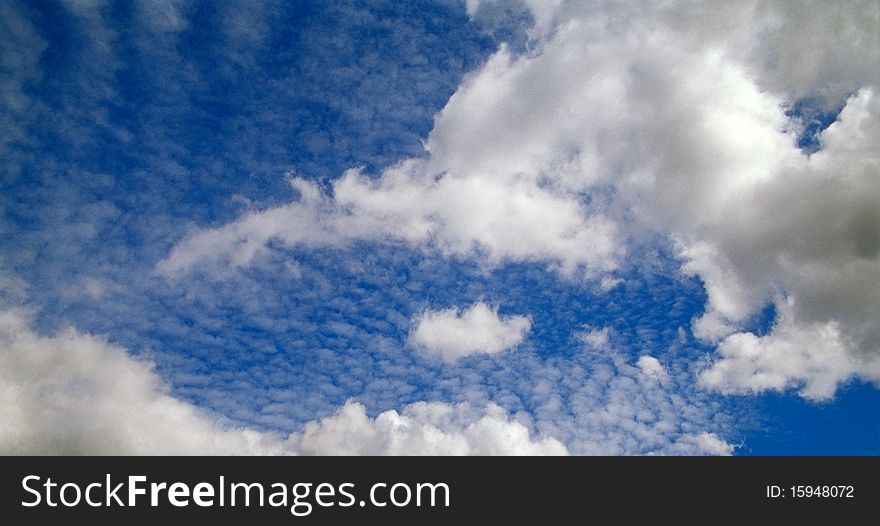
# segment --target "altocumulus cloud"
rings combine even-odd
[[[425,311],[415,321],[415,325],[409,336],[409,343],[419,349],[427,356],[435,356],[449,362],[474,354],[496,354],[513,348],[523,341],[531,327],[531,319],[526,316],[499,316],[498,308],[479,301],[461,312],[457,307],[439,311]]]

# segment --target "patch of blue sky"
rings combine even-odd
[[[810,403],[791,393],[773,393],[762,395],[754,403],[754,418],[740,430],[744,439],[741,454],[748,455],[880,455],[880,393],[876,387],[864,382],[852,381],[839,389],[833,401],[822,403]]]
[[[819,137],[822,131],[834,122],[843,108],[842,106],[829,108],[817,99],[808,97],[796,101],[786,113],[790,116],[801,120],[802,128],[798,134],[797,143],[800,148],[806,152],[813,153],[820,149],[821,145]]]

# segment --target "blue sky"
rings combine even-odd
[[[2,74],[0,268],[8,409],[0,449],[9,452],[189,452],[703,454],[878,454],[880,450],[880,320],[877,151],[877,3],[795,9],[771,2],[725,15],[710,4],[700,10],[650,8],[639,12],[565,2],[555,11],[531,2],[4,2],[0,8]],[[799,39],[825,17],[828,25],[811,36],[829,48],[811,59],[797,52]],[[370,448],[353,450],[340,436],[359,436]],[[48,415],[46,422],[21,416],[34,408]],[[150,448],[129,437],[154,432]],[[659,42],[648,52],[633,37]]]

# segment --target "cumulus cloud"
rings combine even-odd
[[[30,329],[26,315],[21,311],[5,310],[0,315],[0,421],[0,452],[10,454],[275,454],[284,452],[281,436],[242,429],[227,429],[202,410],[170,396],[168,386],[162,382],[149,363],[132,358],[123,350],[100,339],[67,329],[52,337],[39,336]]]
[[[408,340],[410,344],[421,350],[425,355],[438,357],[448,362],[452,362],[464,357],[476,354],[496,354],[513,348],[520,344],[531,329],[531,319],[526,316],[499,316],[497,307],[480,301],[461,311],[457,308],[435,311],[425,311],[416,319]]]
[[[646,8],[622,5],[565,3],[549,18],[559,21],[537,53],[518,57],[503,47],[481,69],[466,80],[439,115],[427,143],[433,162],[454,172],[519,174],[573,191],[586,191],[598,201],[611,194],[610,215],[635,240],[646,230],[668,235],[683,261],[682,269],[704,281],[709,300],[704,315],[694,321],[695,334],[712,343],[741,331],[769,302],[792,313],[778,320],[771,337],[760,349],[806,346],[800,353],[775,353],[751,372],[761,375],[771,368],[782,377],[773,382],[748,377],[744,366],[726,383],[719,378],[729,367],[714,368],[710,384],[728,392],[745,381],[752,389],[804,386],[803,395],[820,392],[829,397],[838,383],[854,377],[877,382],[880,321],[880,237],[877,116],[878,10],[877,3],[826,4],[763,2],[732,6],[712,2],[695,6],[674,2]],[[821,150],[811,156],[797,148],[797,135],[804,125],[787,110],[805,98],[824,108],[845,105],[836,122],[820,135]],[[839,336],[833,345],[796,337],[831,324]],[[808,34],[828,52],[808,54],[802,42]],[[735,338],[722,347],[722,356],[734,356],[733,343],[751,339]]]
[[[668,378],[668,375],[664,366],[653,356],[643,355],[637,360],[636,364],[644,378],[653,381],[665,382]]]
[[[855,0],[851,2],[831,4],[817,0],[810,0],[801,2],[765,1],[756,4],[754,17],[761,22],[762,30],[757,41],[748,47],[752,62],[761,68],[761,83],[771,89],[788,92],[796,96],[814,96],[831,106],[839,104],[858,88],[877,84],[878,76],[877,65],[880,61],[880,40],[877,36],[877,29],[880,24],[880,4],[872,0]]]
[[[689,260],[685,268],[701,276],[709,293],[709,310],[696,324],[697,333],[709,339],[723,339],[719,348],[722,360],[704,376],[705,383],[733,393],[802,386],[801,394],[810,398],[833,397],[836,385],[853,377],[880,383],[880,236],[880,180],[876,177],[880,164],[876,143],[880,136],[878,102],[872,87],[864,89],[851,98],[837,120],[821,136],[822,149],[802,162],[789,164],[767,181],[744,195],[730,200],[725,212],[737,215],[738,220],[706,224],[700,241],[692,241],[681,252]],[[771,300],[779,313],[769,336],[761,337],[737,331],[737,326]]]
[[[472,19],[480,17],[487,8],[495,8],[500,4],[506,6],[520,4],[522,8],[528,11],[532,18],[532,22],[527,31],[528,37],[533,40],[542,38],[551,29],[557,13],[565,0],[523,0],[520,2],[508,2],[496,0],[466,0],[465,7],[468,14]]]
[[[717,456],[729,456],[735,451],[736,447],[730,444],[713,433],[704,432],[697,434],[690,434],[686,435],[671,448],[676,452],[683,452],[690,455]]]
[[[402,413],[392,410],[381,413],[374,420],[368,417],[363,406],[350,401],[334,415],[306,425],[302,432],[291,438],[291,442],[302,453],[324,455],[418,455],[422,454],[441,455],[564,455],[569,453],[562,443],[552,438],[532,439],[526,425],[510,420],[504,410],[491,403],[484,412],[474,412],[468,404],[455,405],[419,402],[408,406]]]
[[[871,379],[880,378],[880,363],[873,359],[865,363],[848,352],[853,342],[847,342],[838,321],[804,323],[793,318],[793,305],[789,302],[772,331],[764,336],[757,336],[751,333],[736,333],[725,338],[718,347],[719,359],[701,373],[699,379],[703,385],[731,394],[758,393],[767,390],[781,391],[788,388],[799,387],[801,396],[818,401],[832,398],[838,385],[856,376]]]
[[[292,247],[339,246],[357,240],[401,242],[437,250],[444,254],[464,257],[479,255],[492,266],[503,261],[550,261],[567,275],[603,273],[614,269],[620,247],[615,243],[615,228],[613,224],[564,192],[544,187],[526,178],[497,178],[479,174],[454,175],[434,171],[422,160],[408,160],[385,170],[377,181],[358,170],[350,170],[332,184],[332,197],[321,192],[316,184],[297,178],[291,181],[300,194],[299,200],[279,207],[250,213],[230,224],[214,229],[200,229],[181,241],[157,267],[159,273],[173,278],[200,267],[216,272],[249,265],[273,241]]]
[[[233,427],[202,409],[171,396],[169,388],[153,370],[151,363],[130,357],[125,350],[69,328],[54,336],[39,336],[31,330],[26,312],[7,308],[0,313],[0,443],[1,454],[132,454],[147,455],[192,454],[341,454],[410,455],[429,454],[516,455],[567,454],[565,446],[551,437],[533,438],[527,426],[510,419],[500,406],[490,404],[482,410],[467,404],[413,403],[399,412],[390,410],[370,419],[362,405],[350,401],[333,416],[306,425],[301,432],[284,437],[280,433]]]
[[[725,220],[749,221],[753,204],[766,202],[765,213],[791,210],[786,199],[764,199],[770,182],[794,165],[793,178],[832,179],[842,156],[853,162],[865,160],[865,147],[849,141],[849,135],[874,134],[869,122],[846,116],[871,101],[871,90],[844,82],[823,97],[857,92],[836,124],[823,135],[824,150],[808,159],[792,145],[800,123],[784,114],[793,97],[809,95],[796,85],[778,85],[749,43],[756,30],[754,9],[679,6],[675,2],[649,7],[555,2],[526,2],[535,13],[528,56],[506,45],[467,78],[437,118],[425,145],[429,154],[371,173],[351,169],[325,188],[300,178],[290,180],[299,195],[294,202],[248,212],[218,228],[194,228],[156,267],[161,275],[177,279],[196,269],[220,276],[252,264],[273,247],[340,247],[362,241],[400,244],[495,265],[510,261],[543,262],[566,276],[596,277],[605,292],[622,282],[612,274],[624,262],[624,241],[648,227],[673,236],[688,271],[703,278],[711,299],[700,333],[715,341],[730,336],[784,286],[786,301],[793,301],[792,327],[830,329],[848,357],[853,352],[852,317],[825,324],[838,307],[809,313],[810,298],[773,265],[773,246],[792,247],[793,261],[808,270],[817,247],[779,244],[772,235],[755,271],[748,271],[754,237],[745,229],[722,235]],[[357,401],[289,436],[232,427],[206,411],[175,398],[150,366],[102,340],[70,329],[51,336],[36,335],[21,313],[7,313],[0,334],[3,430],[0,450],[14,452],[129,453],[330,453],[352,451],[400,453],[632,453],[729,453],[733,449],[719,437],[715,408],[685,383],[690,377],[647,356],[637,361],[613,353],[608,328],[582,335],[585,356],[517,354],[518,370],[495,360],[492,383],[478,373],[447,367],[437,392],[472,401],[468,404],[417,403],[371,416]],[[424,313],[440,320],[426,337],[444,357],[443,342],[460,341],[456,351],[497,352],[517,345],[531,329],[528,317],[500,317],[495,309],[479,303],[467,309]],[[773,361],[744,361],[733,344],[705,385],[729,392],[749,392],[809,383],[822,367],[781,368]],[[2,49],[3,62],[30,72],[1,93],[7,106],[24,112],[30,103],[24,87],[39,76],[39,51],[45,48],[25,16],[2,17],[18,45]],[[186,5],[159,1],[134,13],[151,35],[139,44],[162,42],[172,51],[178,32],[187,29]],[[115,31],[87,30],[96,51],[74,65],[76,70],[94,62],[109,77],[120,62],[113,57]],[[871,184],[849,189],[866,196],[856,222],[854,247],[870,256],[872,248]],[[112,304],[116,285],[97,277],[74,282],[71,293]],[[397,407],[401,378],[375,378],[371,406]],[[249,305],[240,317],[279,331],[302,321],[288,315],[273,319]],[[149,246],[158,246],[174,228],[165,219],[142,229]],[[845,249],[837,282],[870,294],[870,262],[864,283],[853,284]],[[192,181],[195,172],[163,157],[168,181]],[[217,311],[196,303],[198,323],[218,328]],[[286,152],[287,142],[265,149],[236,135],[236,149]],[[779,369],[783,382],[750,383],[757,373]],[[358,362],[346,388],[375,373]],[[855,373],[847,364],[829,374],[831,386]],[[389,307],[377,313],[404,328],[407,319]],[[844,175],[843,188],[864,180],[874,167],[868,162],[864,174]],[[840,50],[850,50],[856,37],[838,29]],[[285,272],[292,277],[309,276],[308,270],[286,261]],[[164,152],[178,142],[148,140],[149,150]],[[86,90],[115,97],[108,80]],[[864,303],[854,302],[852,313],[864,312],[866,331],[873,327]],[[262,416],[267,423],[286,409],[280,401]],[[798,65],[781,44],[778,64]],[[155,187],[188,193],[190,186],[168,183]],[[130,195],[147,204],[164,192]],[[413,105],[390,104],[406,115],[421,109]],[[98,11],[72,6],[79,16],[97,16]],[[84,249],[68,239],[61,254]],[[240,344],[246,353],[263,331]],[[170,81],[170,100],[176,100],[180,85]],[[770,336],[758,346],[782,349]],[[151,318],[135,328],[150,335]],[[53,235],[40,247],[59,244],[56,228]],[[354,326],[333,322],[348,337]],[[820,77],[848,79],[832,69]],[[861,77],[871,79],[875,68],[861,68]],[[511,416],[489,402],[491,398],[509,408]],[[222,147],[192,164],[213,160]],[[840,153],[829,157],[837,133]],[[166,60],[184,64],[175,50]],[[83,122],[93,122],[94,113],[83,111]],[[823,65],[838,67],[837,53]],[[298,404],[300,415],[314,406]],[[857,59],[872,64],[870,52]],[[182,321],[174,331],[191,331]],[[206,335],[193,329],[193,342]],[[831,211],[845,196],[831,200]]]

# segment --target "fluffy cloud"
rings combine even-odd
[[[285,437],[277,433],[230,427],[196,406],[174,398],[149,363],[130,357],[124,350],[70,328],[52,337],[37,336],[30,328],[25,312],[6,309],[0,313],[0,452],[4,454],[386,454],[405,455],[432,454],[514,455],[567,454],[566,448],[555,438],[531,439],[528,427],[509,418],[501,408],[491,403],[483,412],[466,404],[416,403],[405,407],[401,413],[391,410],[370,419],[362,405],[349,401],[336,415],[306,425],[302,432]]]
[[[545,438],[535,441],[531,439],[528,428],[519,422],[511,421],[501,407],[490,404],[485,412],[475,413],[466,403],[455,406],[442,403],[416,403],[409,406],[401,413],[393,410],[384,412],[372,419],[367,416],[362,405],[350,401],[333,416],[306,425],[302,432],[292,437],[291,441],[299,451],[307,454],[330,455],[418,455],[422,454],[441,455],[564,455],[568,453],[564,445],[554,438]]]
[[[665,382],[668,378],[668,375],[663,365],[655,357],[644,355],[637,360],[636,364],[643,376],[647,379],[653,381]]]
[[[768,88],[801,96],[814,96],[831,106],[839,104],[858,88],[877,84],[880,59],[880,42],[877,37],[877,29],[880,24],[880,4],[872,0],[854,0],[850,2],[830,4],[819,0],[810,0],[802,2],[764,1],[755,4],[753,18],[759,21],[761,30],[756,41],[741,49],[748,50],[752,63],[761,70],[761,83]]]
[[[831,397],[837,384],[855,376],[878,382],[880,282],[878,255],[880,229],[877,142],[880,137],[877,126],[878,5],[872,2],[834,5],[757,2],[745,8],[710,4],[693,9],[674,3],[655,9],[628,11],[626,7],[560,7],[560,24],[537,56],[513,58],[503,49],[459,90],[442,113],[427,144],[437,162],[456,168],[547,177],[569,188],[609,183],[617,189],[622,208],[637,211],[633,229],[658,226],[675,240],[686,271],[702,278],[709,296],[707,311],[695,324],[696,334],[715,342],[735,332],[770,301],[791,312],[777,321],[772,336],[760,339],[746,332],[726,340],[720,347],[722,361],[704,376],[704,383],[731,393],[800,386],[805,397]],[[814,98],[825,107],[839,105],[852,93],[837,121],[821,135],[822,151],[808,157],[796,147],[794,136],[801,124],[784,113],[800,97]],[[804,53],[803,39],[822,42],[819,53]],[[813,339],[803,336],[817,331],[834,335]],[[744,359],[746,346],[759,358]]]
[[[821,136],[822,150],[799,163],[791,163],[774,174],[773,178],[737,198],[731,198],[722,211],[739,219],[705,225],[698,242],[693,232],[682,253],[688,260],[686,268],[704,279],[710,299],[709,312],[696,324],[697,332],[710,339],[726,337],[718,347],[723,359],[703,376],[705,383],[729,392],[748,392],[802,386],[801,394],[811,398],[832,397],[837,384],[854,377],[880,382],[880,249],[880,181],[876,176],[880,163],[875,143],[880,136],[878,102],[872,89],[864,89],[851,98],[837,120]],[[778,314],[770,335],[760,338],[748,333],[736,332],[737,325],[772,300]]]
[[[728,456],[732,454],[736,448],[713,433],[703,432],[702,433],[685,435],[682,439],[673,446],[673,451],[691,455],[718,456]]]
[[[531,327],[531,320],[526,316],[513,316],[499,317],[497,308],[482,302],[477,302],[463,311],[456,308],[438,311],[426,311],[417,318],[409,337],[409,343],[418,348],[427,356],[437,356],[449,363],[472,354],[496,354],[515,347],[525,338]]]
[[[457,172],[516,174],[575,192],[587,192],[597,203],[612,195],[605,209],[636,242],[647,230],[666,234],[675,244],[686,272],[702,278],[709,298],[705,314],[695,321],[695,334],[712,343],[739,331],[770,302],[791,313],[778,319],[770,338],[750,347],[763,359],[731,361],[755,336],[745,332],[721,345],[722,364],[708,373],[706,384],[731,393],[800,386],[805,397],[832,396],[837,384],[853,377],[880,382],[876,364],[880,363],[880,236],[880,185],[876,144],[880,136],[877,107],[878,9],[876,2],[837,5],[760,2],[734,8],[712,3],[694,7],[674,2],[646,9],[617,5],[562,4],[554,16],[535,12],[536,19],[558,21],[536,54],[516,57],[503,47],[481,69],[467,79],[439,115],[426,145],[436,166]],[[822,108],[845,105],[836,122],[820,135],[821,151],[810,156],[797,147],[797,134],[804,124],[785,112],[799,100],[813,100]],[[800,336],[833,326],[836,337],[811,340]],[[804,53],[803,39],[823,41],[820,54]],[[779,352],[801,346],[802,352]]]
[[[200,220],[225,217],[216,200],[200,193],[209,188],[217,194],[264,186],[266,178],[238,177],[255,170],[273,173],[303,152],[290,149],[289,107],[249,98],[248,106],[281,110],[221,119],[233,132],[187,138],[166,125],[168,115],[206,117],[186,112],[187,95],[220,96],[242,76],[263,72],[233,69],[231,78],[192,90],[201,66],[177,54],[175,31],[186,30],[186,10],[170,2],[132,13],[148,31],[136,46],[167,52],[163,61],[144,54],[144,66],[159,77],[145,92],[164,92],[147,118],[132,129],[138,139],[129,143],[135,177],[114,178],[81,170],[83,163],[63,152],[65,171],[50,163],[32,173],[79,175],[61,185],[19,192],[17,197],[34,196],[47,233],[17,252],[19,269],[41,260],[31,284],[48,291],[47,282],[65,280],[71,268],[87,272],[67,293],[106,307],[89,313],[91,327],[113,325],[112,336],[161,349],[158,333],[180,337],[165,357],[173,378],[193,379],[192,370],[175,365],[210,348],[223,350],[225,370],[198,378],[198,386],[180,385],[182,391],[230,416],[280,427],[338,402],[341,391],[367,391],[362,400],[377,416],[355,403],[289,437],[227,426],[216,416],[175,398],[149,366],[101,340],[70,329],[52,336],[35,335],[21,315],[10,314],[2,334],[2,416],[7,423],[0,449],[16,452],[214,452],[285,453],[346,451],[345,436],[358,436],[368,451],[479,452],[559,452],[561,442],[572,452],[609,454],[729,452],[731,448],[709,429],[725,435],[723,418],[707,398],[691,389],[684,365],[665,358],[667,383],[650,379],[658,364],[614,353],[607,328],[581,337],[589,346],[581,355],[564,345],[557,353],[517,353],[508,360],[477,360],[435,369],[391,349],[389,331],[405,330],[409,310],[368,296],[365,301],[336,294],[351,283],[322,275],[312,293],[341,308],[332,321],[333,346],[278,337],[298,333],[307,321],[265,292],[276,284],[263,273],[259,288],[231,280],[225,293],[203,299],[184,282],[168,288],[141,275],[139,266],[111,277],[82,255],[109,246],[115,262],[155,261],[154,254],[179,227],[155,203]],[[737,7],[724,12],[736,30],[706,31],[707,9],[635,9],[605,3],[586,13],[561,2],[528,2],[537,11],[527,57],[505,46],[466,80],[438,118],[426,144],[430,154],[372,173],[350,170],[326,189],[301,179],[291,180],[299,196],[295,202],[249,212],[219,228],[193,229],[157,267],[161,274],[177,278],[194,269],[222,274],[253,263],[273,247],[337,247],[362,241],[403,244],[455,257],[474,258],[490,266],[509,261],[546,262],[566,276],[597,276],[604,290],[614,286],[626,236],[637,238],[646,225],[676,236],[689,270],[701,276],[710,289],[716,337],[723,338],[765,302],[767,282],[742,276],[742,265],[715,236],[714,211],[752,183],[775,177],[760,163],[783,145],[778,165],[805,160],[790,143],[797,124],[780,111],[785,89],[765,91],[769,76],[728,40],[735,34],[752,36]],[[392,77],[437,94],[448,84],[374,67],[374,60],[343,60],[339,74],[328,74],[321,53],[305,53],[324,78],[358,77],[358,90],[343,82],[333,96],[314,98],[337,109],[341,100],[370,119],[368,128],[395,131],[341,140],[341,133],[314,142],[315,149],[330,153],[300,170],[381,147],[393,159],[402,151],[388,145],[412,126],[386,126],[394,118],[366,103],[374,93],[400,116],[426,110],[418,98],[401,100],[386,81]],[[80,131],[100,120],[102,100],[117,108],[113,71],[120,66],[114,21],[108,19],[103,33],[91,25],[80,27],[94,52],[64,58],[82,82],[83,92],[103,94],[98,102],[66,92],[78,119],[67,119],[63,139],[101,136]],[[3,60],[34,71],[3,94],[5,104],[49,121],[20,103],[23,86],[39,77],[39,51],[45,43],[28,37],[27,19],[3,17],[19,45],[3,49]],[[288,382],[282,349],[305,360],[312,403],[298,399],[303,389],[253,405],[224,403],[233,391],[247,398],[266,385],[269,371]],[[135,221],[130,212],[100,221],[71,194],[94,184],[119,187],[107,200],[141,212],[147,221],[108,238],[95,224],[130,225]],[[169,294],[132,311],[116,300],[116,284],[136,282],[128,296],[148,296],[164,287]],[[428,380],[426,399],[470,400],[470,404],[399,403],[418,378]],[[385,280],[400,303],[418,303],[416,284]],[[304,92],[298,65],[289,83],[268,83],[268,91],[293,96]],[[255,383],[229,381],[251,374],[236,360],[266,359]],[[376,334],[382,345],[363,350],[354,332]],[[287,275],[310,278],[315,270],[287,263]],[[138,163],[135,142],[162,158]],[[240,66],[266,54],[262,48],[233,59]],[[322,40],[312,34],[302,42],[340,43],[335,31]],[[183,193],[205,201],[195,208],[179,201]],[[62,305],[47,324],[70,318]],[[224,165],[227,153],[254,160]],[[340,47],[316,45],[314,50],[338,55]],[[247,297],[245,304],[223,305],[232,295]],[[578,321],[584,314],[576,308],[563,315]],[[347,368],[332,369],[334,351]],[[12,228],[10,247],[25,237]],[[34,201],[18,201],[15,210],[28,210]],[[101,10],[85,9],[79,14],[95,18]],[[355,327],[355,320],[368,320],[368,331]],[[95,142],[94,152],[116,143]],[[704,21],[687,22],[693,11]],[[43,204],[48,193],[61,197]]]
[[[567,275],[603,273],[615,268],[619,249],[615,241],[615,226],[602,216],[590,214],[588,207],[572,198],[571,194],[545,187],[527,178],[497,178],[479,174],[452,175],[435,172],[422,160],[409,160],[387,169],[377,181],[357,170],[350,170],[332,184],[332,197],[322,193],[316,184],[297,178],[290,181],[300,194],[299,200],[283,206],[250,213],[230,224],[214,229],[201,229],[181,241],[156,269],[165,276],[177,276],[199,267],[221,272],[248,265],[274,240],[288,246],[338,246],[357,240],[400,242],[432,248],[448,255],[462,256],[481,255],[487,263],[494,265],[506,260],[527,261],[550,261]]]
[[[791,319],[793,305],[789,303],[771,333],[760,337],[750,333],[736,333],[725,338],[717,348],[721,357],[699,375],[700,383],[730,394],[756,393],[766,390],[780,391],[792,387],[800,387],[800,394],[806,398],[825,401],[833,396],[838,385],[855,376],[871,379],[880,378],[880,364],[875,358],[864,362],[850,352],[852,342],[848,342],[842,332],[840,323],[835,321],[804,323]]]
[[[121,349],[96,338],[68,329],[52,337],[42,337],[30,331],[27,318],[21,311],[5,310],[0,314],[0,421],[0,453],[12,454],[275,454],[284,452],[280,436],[243,429],[226,429],[213,418],[197,408],[170,396],[168,388],[153,371],[150,364],[130,357]]]

